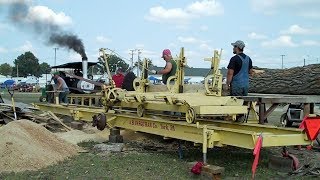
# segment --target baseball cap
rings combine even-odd
[[[162,55],[162,59],[164,56],[165,55],[171,55],[171,51],[168,49],[164,49]]]
[[[232,46],[237,46],[238,48],[243,49],[245,46],[244,42],[240,40],[235,41],[237,42],[231,43]]]
[[[52,74],[54,75],[60,75],[59,71],[57,71]]]

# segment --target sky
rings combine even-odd
[[[161,58],[162,49],[169,48],[174,56],[178,55],[181,47],[184,47],[188,65],[192,67],[210,67],[210,63],[203,59],[213,55],[213,51],[223,49],[220,67],[226,67],[230,59],[233,55],[231,43],[241,39],[246,45],[244,52],[251,57],[254,66],[273,68],[282,68],[282,57],[284,69],[305,64],[311,64],[318,63],[320,56],[320,23],[320,0],[245,0],[241,1],[227,0],[142,0],[138,1],[120,0],[115,1],[95,0],[86,1],[62,0],[0,0],[0,63],[6,63],[13,64],[13,60],[26,51],[32,51],[41,62],[46,62],[50,65],[81,61],[81,56],[72,50],[48,42],[48,33],[39,32],[38,23],[54,25],[60,31],[75,35],[82,40],[89,61],[96,62],[99,54],[99,48],[108,48],[115,52],[130,64],[130,49],[141,49],[140,58],[151,58],[154,64],[158,66],[164,66],[164,62]],[[14,2],[24,2],[27,6],[26,13],[23,19],[23,24],[14,22],[9,15],[10,6]],[[133,61],[137,61],[137,50],[135,52]],[[56,63],[54,48],[58,48],[56,52]]]

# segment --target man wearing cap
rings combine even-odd
[[[252,69],[252,61],[250,57],[243,53],[243,52],[245,45],[243,41],[239,40],[231,44],[233,47],[233,54],[237,54],[231,58],[228,66],[227,79],[227,85],[231,96],[246,96],[248,95],[249,83],[249,74],[252,74],[253,70]]]
[[[69,94],[69,89],[66,83],[63,78],[60,77],[60,73],[58,71],[53,73],[53,78],[56,85],[57,85],[56,88],[57,91],[62,91],[59,94],[59,103],[63,102],[64,103],[68,103],[67,95]]]
[[[123,83],[124,77],[123,72],[121,68],[118,68],[116,72],[117,73],[113,75],[112,78],[117,88],[121,88]]]
[[[174,76],[176,72],[177,67],[176,63],[172,58],[171,51],[168,49],[164,49],[162,54],[162,58],[166,61],[166,65],[165,65],[164,69],[163,69],[159,71],[151,70],[151,73],[156,74],[162,74],[162,81],[165,85],[167,83],[167,79],[171,76]]]

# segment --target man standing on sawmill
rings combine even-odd
[[[59,71],[53,73],[53,78],[56,85],[56,91],[62,91],[59,94],[59,103],[63,102],[64,103],[68,103],[67,95],[69,94],[69,89],[66,83],[63,78],[60,77],[60,75]]]
[[[174,76],[176,72],[177,67],[176,63],[173,59],[171,53],[172,52],[168,49],[164,49],[162,54],[162,58],[166,61],[166,65],[165,65],[164,69],[163,69],[159,71],[151,70],[150,72],[154,74],[162,74],[162,81],[165,85],[167,83],[167,79],[171,76]]]
[[[243,53],[243,52],[245,45],[243,41],[239,40],[231,44],[233,47],[233,54],[237,54],[231,58],[228,66],[227,79],[227,87],[229,91],[230,89],[230,95],[233,96],[246,96],[248,95],[249,85],[249,74],[251,75],[253,72],[252,65],[252,61],[250,57]]]

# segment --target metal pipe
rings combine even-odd
[[[88,79],[87,70],[88,72],[88,62],[87,58],[82,58],[82,70],[83,78]]]
[[[204,125],[203,128],[203,162],[206,166],[207,162],[207,143],[208,145],[207,141],[208,143],[207,129],[207,125]]]

